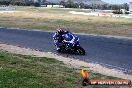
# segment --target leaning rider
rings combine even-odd
[[[68,31],[64,31],[62,28],[58,28],[53,36],[54,43],[56,47],[58,52],[60,52],[60,47],[63,46],[63,39],[64,41],[63,35],[68,33]]]

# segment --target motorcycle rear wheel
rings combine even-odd
[[[77,48],[76,51],[77,53],[81,55],[85,55],[86,53],[84,49],[82,47],[78,46],[79,47],[75,47]]]

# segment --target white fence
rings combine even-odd
[[[41,7],[54,8],[63,8],[65,6],[61,5],[41,5]]]

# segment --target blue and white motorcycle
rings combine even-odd
[[[78,54],[81,55],[85,55],[85,50],[81,47],[79,42],[79,38],[71,33],[66,33],[68,34],[64,34],[63,37],[64,38],[63,42],[63,46],[61,48],[61,52],[65,52]]]

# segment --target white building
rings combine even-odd
[[[63,8],[65,6],[61,5],[46,5],[47,8]]]

